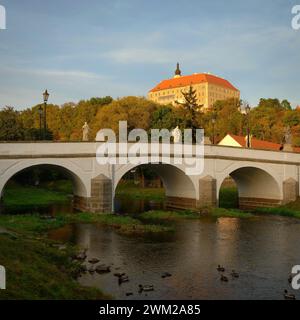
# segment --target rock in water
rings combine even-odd
[[[88,268],[88,272],[92,274],[92,273],[96,272],[96,267],[93,265]]]
[[[93,259],[88,260],[89,263],[94,264],[98,263],[100,260],[96,258],[91,258]]]
[[[161,277],[163,278],[167,278],[172,276],[173,275],[167,272],[164,272]]]
[[[111,272],[110,267],[111,266],[100,265],[96,267],[96,272],[100,274],[107,273]]]

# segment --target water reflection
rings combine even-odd
[[[165,205],[164,201],[155,200],[141,199],[134,199],[127,197],[116,196],[114,203],[115,208],[115,212],[121,214],[127,213],[134,214],[143,212],[151,210],[154,210],[165,209]]]
[[[60,203],[55,203],[47,205],[18,205],[8,206],[3,204],[0,204],[0,214],[14,215],[27,214],[34,214],[47,215],[54,216],[57,214],[66,213],[72,213],[74,212],[73,208],[73,204],[72,200],[70,200]]]
[[[112,266],[112,273],[103,275],[93,274],[86,274],[79,280],[83,284],[89,286],[96,286],[120,299],[282,299],[282,292],[286,287],[291,291],[287,280],[292,266],[300,263],[300,253],[298,244],[300,239],[300,224],[298,220],[280,217],[267,217],[263,216],[250,219],[243,219],[222,218],[217,220],[205,219],[198,221],[182,221],[178,223],[175,233],[168,236],[164,236],[162,240],[157,237],[128,237],[117,234],[114,230],[95,225],[79,224],[70,226],[50,233],[50,237],[55,239],[68,240],[87,249],[89,258],[99,257],[102,263]],[[222,283],[216,268],[218,264],[224,265],[229,279],[229,283]],[[130,281],[119,286],[113,272],[124,272],[129,275]],[[152,284],[155,288],[154,292],[138,294],[138,284]],[[240,273],[240,279],[231,279],[230,272],[233,268]],[[165,272],[171,273],[173,277],[162,279],[160,276]],[[126,297],[126,292],[133,292],[134,296]]]
[[[54,203],[47,205],[20,205],[6,206],[0,202],[0,214],[35,214],[48,215],[55,216],[56,214],[67,213],[73,213],[73,201],[74,200],[70,199],[66,201],[61,203]],[[114,201],[115,207],[115,212],[120,214],[129,213],[135,214],[151,210],[165,209],[165,205],[164,201],[157,200],[133,199],[127,197],[123,197],[117,196]]]

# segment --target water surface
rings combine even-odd
[[[175,233],[169,235],[150,237],[130,237],[121,235],[111,229],[96,225],[82,224],[69,225],[61,229],[52,231],[49,236],[53,239],[71,242],[88,249],[88,258],[99,258],[101,263],[112,266],[112,272],[104,275],[86,273],[78,280],[84,285],[98,287],[118,299],[283,299],[282,293],[285,288],[292,291],[287,280],[293,265],[300,264],[300,221],[292,218],[269,216],[260,216],[249,219],[221,218],[217,220],[211,219],[206,219],[178,222]],[[113,276],[113,272],[125,272],[129,277],[130,281],[119,286],[117,278]],[[220,275],[216,269],[218,264],[224,265],[230,282],[226,283],[220,281]],[[138,284],[147,285],[154,285],[155,291],[138,294]],[[233,268],[241,275],[238,279],[234,279],[229,275]],[[169,272],[173,276],[164,279],[160,276],[165,272]],[[125,296],[130,292],[132,296]]]

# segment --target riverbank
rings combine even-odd
[[[252,213],[246,212],[236,209],[214,208],[205,208],[199,212],[186,210],[187,211],[169,211],[155,210],[142,213],[137,217],[143,221],[149,221],[153,223],[160,221],[175,221],[183,219],[199,219],[208,217],[219,218],[223,217],[240,218],[250,218],[254,216]]]
[[[21,186],[14,183],[9,184],[5,189],[4,198],[3,202],[5,206],[10,207],[17,206],[15,207],[39,206],[68,202],[72,193],[72,186],[70,181],[64,180],[59,180],[46,183],[38,187],[30,186]],[[220,208],[208,209],[204,209],[204,212],[208,212],[214,217],[232,217],[247,218],[252,214],[237,209],[238,203],[238,193],[235,187],[230,186],[220,190]],[[119,185],[116,191],[117,197],[124,197],[132,199],[138,199],[164,201],[165,197],[165,193],[163,188],[140,188],[134,185],[133,181],[129,181]],[[254,213],[263,214],[269,214],[286,216],[300,218],[300,198],[296,201],[286,205],[275,208],[257,208]],[[149,221],[151,216],[152,220],[156,218],[159,220],[172,220],[182,218],[195,218],[200,216],[191,214],[187,211],[180,212],[164,211],[156,210],[147,215],[142,216],[142,218],[147,217]],[[130,233],[130,225],[139,224],[139,220],[133,220],[129,217],[124,219],[114,218],[115,219],[108,218],[104,215],[99,222],[100,223],[118,228],[120,224],[127,227],[120,228],[120,232]],[[158,231],[158,227],[148,226],[146,228],[151,232]],[[137,227],[137,232],[145,232],[144,227]]]
[[[17,185],[13,183],[7,186],[5,190],[3,204],[9,208],[16,207],[41,206],[62,203],[69,201],[72,193],[72,186],[70,181],[62,180],[50,182],[39,187]],[[249,218],[251,213],[237,209],[238,199],[237,189],[234,187],[228,187],[220,189],[220,208],[205,208],[201,211],[201,215],[194,212],[184,211],[180,212],[156,210],[149,213],[140,215],[143,220],[174,220],[182,218],[193,219],[198,218],[203,215],[211,214],[214,217],[228,217]],[[99,223],[120,229],[119,231],[125,233],[163,232],[168,230],[160,226],[146,225],[141,226],[141,222],[136,217],[126,216],[121,218],[117,215],[114,219],[108,215],[103,215],[91,223]],[[125,197],[131,199],[138,199],[164,201],[165,196],[164,188],[139,188],[130,181],[117,186],[116,195],[119,197]],[[254,213],[263,214],[269,214],[286,216],[300,218],[300,198],[296,201],[286,205],[275,208],[257,208]],[[83,216],[82,215],[81,219],[91,219]]]
[[[49,240],[44,236],[43,232],[49,228],[58,226],[59,224],[51,222],[38,222],[37,218],[33,219],[29,216],[25,217],[0,216],[0,262],[6,269],[6,290],[0,290],[0,299],[16,299],[35,300],[52,299],[56,300],[65,299],[77,300],[86,299],[96,300],[103,299],[109,299],[110,296],[103,294],[101,290],[94,288],[89,288],[81,286],[75,279],[82,267],[80,263],[73,261],[70,257],[74,256],[77,250],[74,246],[66,245],[60,250],[59,245]]]
[[[175,230],[172,226],[165,226],[158,224],[146,224],[136,218],[129,216],[124,216],[109,214],[98,214],[77,212],[73,214],[60,214],[51,219],[45,219],[39,215],[0,215],[0,226],[18,232],[26,232],[30,234],[40,233],[44,233],[50,230],[62,227],[67,224],[82,223],[98,224],[116,229],[120,233],[130,235],[139,235],[151,233],[163,233]]]
[[[295,200],[297,201],[279,207],[271,208],[257,208],[256,211],[257,213],[262,214],[278,215],[282,216],[291,217],[295,218],[300,219],[300,199]]]
[[[49,189],[48,190],[47,186],[40,187],[28,186],[23,186],[13,183],[7,186],[4,191],[3,204],[8,207],[15,206],[29,206],[48,205],[52,203],[62,203],[68,201],[69,197],[69,193],[67,191],[69,187],[64,181],[62,182],[58,181],[55,188]],[[60,185],[62,189],[59,189]]]

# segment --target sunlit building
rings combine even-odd
[[[171,104],[176,105],[178,101],[180,103],[184,102],[184,98],[182,92],[188,91],[191,85],[196,92],[198,105],[203,105],[203,109],[206,110],[213,107],[213,104],[218,100],[225,100],[231,98],[240,99],[240,91],[227,80],[208,73],[195,73],[191,75],[182,75],[178,64],[173,78],[162,81],[148,92],[148,99],[161,104]]]
[[[228,134],[217,144],[223,146],[239,147],[243,147],[245,148],[247,144],[247,136],[241,136],[230,134]],[[250,136],[250,148],[257,149],[270,150],[279,151],[283,148],[282,144],[280,144],[268,141],[256,139],[255,137]]]

